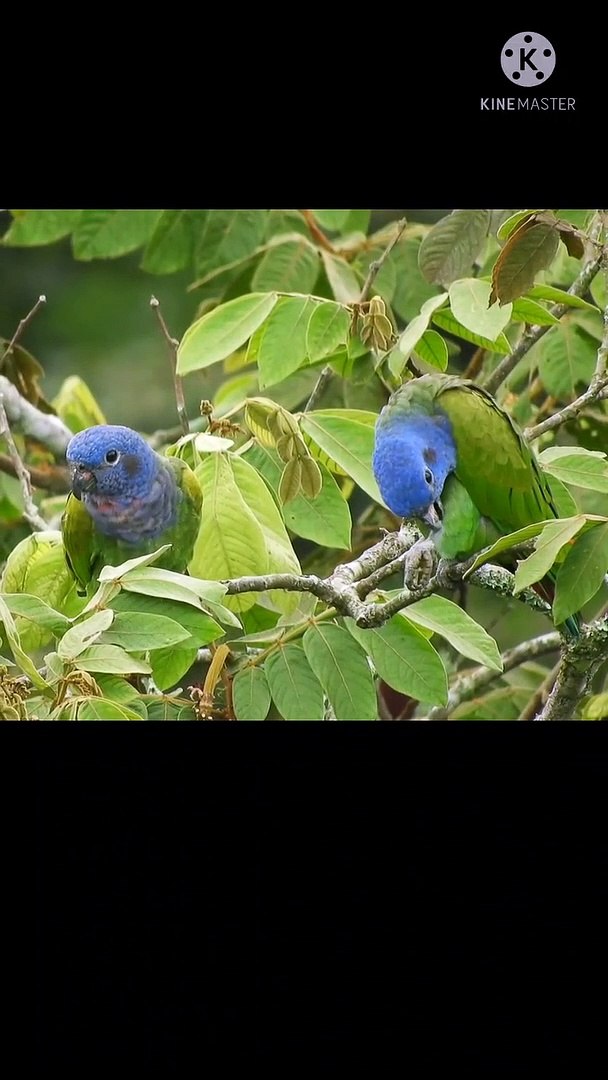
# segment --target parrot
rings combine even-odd
[[[77,583],[79,594],[86,595],[104,564],[117,565],[131,558],[150,553],[167,542],[173,546],[157,560],[156,566],[184,573],[191,558],[201,519],[202,490],[193,470],[179,458],[162,456],[154,451],[140,435],[129,427],[117,425],[95,425],[74,435],[67,446],[66,457],[71,473],[71,488],[61,522],[67,567]]]
[[[395,390],[376,421],[372,467],[382,498],[389,509],[402,518],[419,518],[432,528],[438,553],[446,558],[464,558],[501,537],[534,523],[559,516],[549,482],[524,438],[507,412],[483,389],[470,380],[436,372],[412,379]],[[554,576],[550,572],[536,588],[543,597],[552,602]],[[579,616],[572,616],[564,622],[565,634],[574,640],[579,635]]]

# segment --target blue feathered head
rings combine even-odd
[[[446,478],[456,465],[456,450],[449,419],[443,414],[428,415],[421,413],[402,414],[389,404],[381,413],[376,426],[375,445],[373,457],[373,469],[382,497],[389,508],[397,515],[404,518],[420,518],[435,527],[441,524],[442,510],[440,500]]]
[[[116,425],[99,425],[87,429],[75,435],[68,444],[66,457],[71,469],[73,494],[80,499],[83,495],[94,494],[103,497],[135,498],[145,495],[150,489],[158,468],[158,457],[140,435],[128,427]]]

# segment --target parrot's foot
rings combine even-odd
[[[438,560],[438,554],[433,540],[429,538],[423,538],[415,543],[406,554],[404,562],[404,586],[412,591],[416,591],[425,587],[433,576],[435,572]]]

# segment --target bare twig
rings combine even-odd
[[[361,290],[358,303],[364,303],[370,291],[374,281],[382,266],[404,231],[407,221],[403,217],[396,225],[396,229],[385,249],[377,260],[372,261],[369,266],[367,275]],[[326,365],[322,370],[302,412],[310,412],[315,408],[332,376],[333,371],[330,365]]]
[[[150,307],[154,310],[162,333],[168,348],[176,401],[177,410],[183,435],[190,432],[184,395],[182,378],[177,372],[177,350],[180,342],[170,334],[160,308],[160,301],[153,295],[150,300]]]
[[[40,308],[47,303],[46,296],[42,293],[32,308],[25,317],[21,319],[4,354],[4,359],[6,359],[22,335],[27,326],[35,316]]]
[[[318,246],[332,253],[335,253],[335,249],[325,234],[315,220],[311,210],[299,210],[303,216],[312,238]]]
[[[559,660],[550,671],[546,675],[540,684],[534,691],[520,714],[519,719],[528,721],[533,720],[545,703],[552,688],[560,668]]]
[[[33,531],[45,531],[49,526],[40,515],[33,500],[30,474],[23,463],[20,456],[10,428],[4,404],[2,392],[0,394],[0,434],[6,441],[10,457],[13,463],[16,475],[20,483],[24,505],[24,511],[23,515]]]
[[[471,671],[458,675],[450,688],[447,705],[433,707],[428,714],[428,720],[447,719],[457,706],[476,695],[479,691],[514,668],[534,658],[558,649],[561,644],[561,636],[556,630],[522,643],[502,653],[503,671],[499,672],[482,665]]]
[[[73,434],[58,416],[42,412],[24,398],[10,380],[4,376],[0,374],[0,392],[8,420],[13,429],[18,428],[21,432],[48,447],[56,457],[64,457],[67,446]]]
[[[54,494],[63,494],[68,492],[70,488],[69,478],[67,469],[62,466],[49,464],[43,467],[28,465],[31,480],[35,487],[48,491]],[[0,453],[0,471],[19,479],[18,471],[13,459],[8,455]]]

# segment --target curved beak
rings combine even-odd
[[[441,503],[437,500],[431,504],[425,514],[423,515],[422,520],[429,524],[434,529],[438,529],[442,525],[443,513]]]
[[[81,499],[82,494],[90,491],[95,488],[97,482],[94,473],[90,470],[80,465],[73,466],[71,482],[72,491],[76,498]]]

